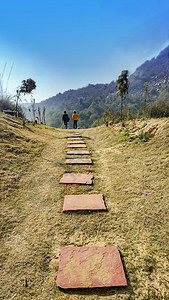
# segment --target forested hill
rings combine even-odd
[[[79,127],[91,127],[97,119],[101,117],[108,106],[111,106],[112,111],[116,111],[120,109],[120,103],[119,98],[115,97],[116,89],[115,90],[116,82],[113,81],[109,84],[95,84],[97,85],[90,84],[86,87],[75,90],[71,90],[64,92],[45,100],[40,103],[41,107],[45,106],[47,111],[47,124],[54,127],[60,127],[62,124],[61,118],[63,110],[67,110],[71,116],[74,109],[80,114]],[[130,86],[127,104],[133,112],[143,106],[143,87],[145,82],[149,81],[149,102],[153,102],[159,100],[169,101],[169,45],[157,57],[145,62],[131,75],[129,77]]]

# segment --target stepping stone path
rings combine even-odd
[[[68,145],[68,148],[86,148],[86,145],[84,144],[72,144]]]
[[[73,141],[79,140],[83,140],[83,138],[77,137],[71,137],[73,138],[68,138],[68,141],[72,140],[70,141],[74,140]]]
[[[89,151],[85,150],[71,150],[67,152],[67,155],[89,155]]]
[[[72,211],[91,210],[106,210],[106,207],[103,199],[103,195],[101,194],[86,194],[84,195],[66,195],[64,199],[64,203],[63,210],[65,212]]]
[[[71,144],[78,144],[76,143],[81,144],[85,144],[85,142],[80,140],[81,141],[74,140],[76,141],[69,141],[66,143]]]
[[[91,174],[74,173],[73,173],[65,173],[62,177],[60,181],[60,183],[71,184],[84,184],[91,185],[92,183],[93,175]]]
[[[122,263],[118,249],[114,246],[110,247],[63,247],[61,250],[57,280],[57,286],[58,286],[64,289],[108,287],[127,286],[127,282],[125,276]],[[63,212],[68,212],[101,210],[105,211],[106,209],[102,194],[84,194],[82,195],[65,195],[64,199]],[[92,185],[93,174],[73,173],[64,173],[59,183],[72,184],[79,184]],[[86,145],[78,133],[74,131],[68,131],[68,143],[67,148],[86,148]],[[66,160],[66,164],[91,164],[92,162],[90,158],[71,158]],[[79,155],[89,154],[89,151],[85,150],[71,150],[66,153],[72,155]],[[78,139],[82,141],[77,141]]]
[[[66,159],[66,164],[72,164],[70,165],[75,164],[92,164],[92,160],[89,158],[81,158],[83,159],[78,158],[75,158],[71,159]]]
[[[65,247],[61,249],[60,261],[57,279],[57,285],[62,288],[66,289],[73,288],[85,288],[104,287],[108,287],[127,286],[127,284],[121,260],[120,255],[118,250],[115,246],[113,247]]]
[[[77,138],[75,137],[82,137],[77,133],[71,133],[73,134],[68,134],[68,137],[72,138],[73,137]]]

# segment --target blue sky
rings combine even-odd
[[[12,64],[14,64],[7,88],[9,93],[14,94],[16,88],[20,85],[22,80],[30,78],[34,79],[37,83],[37,88],[34,94],[37,102],[38,102],[56,94],[70,89],[74,89],[97,83],[108,83],[117,78],[123,69],[128,69],[131,74],[135,69],[146,60],[155,56],[164,48],[169,45],[169,0],[144,0],[140,1],[126,0],[117,1],[111,0],[33,0],[26,1],[14,0],[1,1],[0,34],[0,74],[2,75],[5,63],[6,67],[3,78],[3,83],[4,89],[6,88],[7,80]]]

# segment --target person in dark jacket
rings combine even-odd
[[[69,117],[67,113],[66,112],[65,110],[62,118],[62,119],[64,122],[65,129],[67,129],[67,124],[69,121]]]

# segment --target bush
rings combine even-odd
[[[15,103],[13,103],[9,100],[11,99],[5,98],[7,99],[0,99],[0,111],[7,110],[13,110],[14,112],[15,108]],[[19,117],[24,118],[25,118],[23,111],[21,106],[18,106]]]
[[[26,125],[26,121],[23,117],[22,119],[22,125],[25,126]]]
[[[147,109],[148,115],[151,119],[151,117],[154,118],[169,117],[169,102],[166,102],[162,100],[158,100],[158,101],[149,105]]]
[[[138,137],[142,142],[146,142],[149,141],[150,137],[149,133],[147,132],[143,132],[143,129],[140,134],[139,133]]]
[[[8,99],[0,99],[0,111],[6,110],[11,109],[9,110],[14,110],[15,109],[15,105]]]

